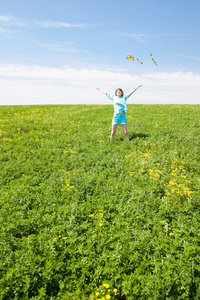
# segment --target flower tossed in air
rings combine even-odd
[[[130,53],[126,55],[126,57],[128,61],[132,61],[137,60],[138,63],[143,64],[142,60],[141,62],[140,59],[136,57],[132,54],[131,55]],[[153,56],[153,55],[149,50],[150,57],[151,55],[151,59],[156,67],[158,65],[157,62]]]
[[[139,60],[140,59],[133,56],[135,55],[131,54],[127,54],[127,56],[126,57],[128,61],[132,61],[130,60],[134,61],[135,59],[139,62],[137,63],[143,64],[143,62]]]
[[[130,60],[134,60],[134,55],[130,54],[129,53],[126,57],[128,61],[129,60],[130,62]]]
[[[158,65],[151,52],[149,51],[151,58],[155,66],[157,66]]]

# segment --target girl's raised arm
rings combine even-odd
[[[138,88],[142,87],[142,85],[140,85],[132,91],[129,93],[131,94],[135,92]]]
[[[138,88],[142,86],[143,85],[139,85],[139,86],[130,92],[126,97],[128,99]]]
[[[106,91],[103,90],[99,88],[96,88],[96,89],[101,91],[102,93],[106,94]]]

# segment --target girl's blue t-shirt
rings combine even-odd
[[[133,92],[130,93],[130,94],[120,97],[114,96],[108,93],[106,93],[106,97],[107,95],[113,102],[114,109],[114,113],[115,115],[120,113],[121,112],[125,111],[126,113],[127,111],[127,106],[126,102],[128,98],[132,95]]]

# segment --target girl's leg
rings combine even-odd
[[[110,143],[113,139],[114,141],[115,132],[116,134],[117,125],[112,125],[112,129],[110,139]]]
[[[125,139],[128,140],[129,140],[129,137],[127,128],[127,124],[122,124],[123,131],[125,135]]]

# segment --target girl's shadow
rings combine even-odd
[[[129,134],[129,137],[130,141],[134,139],[139,138],[145,139],[149,137],[149,134],[137,133],[131,133],[133,134]]]

